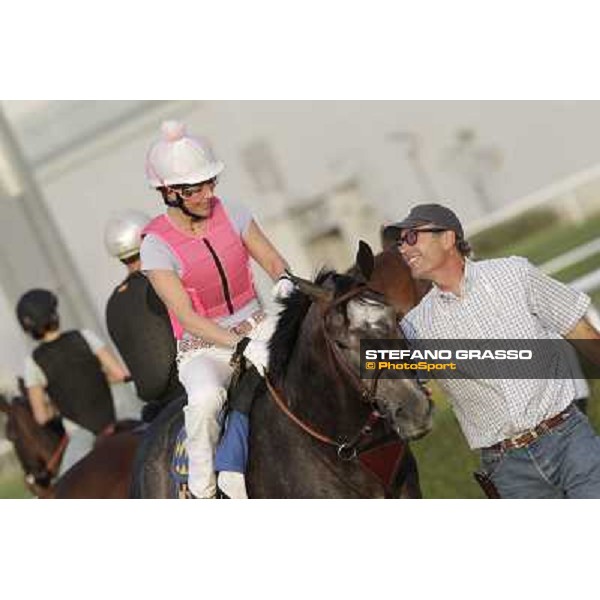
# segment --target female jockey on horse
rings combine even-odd
[[[283,277],[287,264],[258,226],[247,210],[218,198],[214,193],[218,177],[225,165],[216,159],[207,141],[187,135],[182,124],[171,121],[162,125],[162,138],[150,147],[146,160],[146,176],[150,185],[158,191],[167,207],[165,214],[157,217],[145,228],[141,251],[142,266],[154,288],[169,310],[174,334],[177,341],[177,360],[180,380],[187,392],[188,403],[185,409],[185,422],[189,463],[189,491],[197,498],[213,498],[216,493],[215,470],[219,471],[219,488],[231,498],[246,498],[244,475],[248,427],[247,417],[235,412],[230,415],[226,434],[214,457],[219,434],[218,416],[226,398],[226,388],[232,374],[229,362],[236,347],[262,372],[268,364],[267,342],[274,327],[274,318],[268,318],[262,309],[255,289],[250,268],[250,258],[254,259],[276,283],[275,294],[285,294],[292,283]]]
[[[104,431],[115,422],[115,412],[109,384],[129,380],[129,374],[105,345],[94,333],[88,330],[61,332],[59,328],[58,303],[56,296],[50,291],[42,289],[33,289],[24,294],[16,306],[17,317],[23,330],[34,339],[40,342],[31,355],[26,358],[24,372],[25,385],[33,414],[38,424],[43,425],[52,420],[59,413],[64,417],[65,427],[69,436],[69,442],[65,450],[58,475],[61,475],[91,450],[97,435]]]

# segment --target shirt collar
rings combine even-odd
[[[474,262],[467,258],[465,258],[465,265],[463,275],[460,286],[460,296],[455,295],[453,292],[447,291],[442,291],[434,282],[433,288],[437,296],[445,300],[455,300],[463,298],[472,290],[475,280],[476,270],[476,266]]]

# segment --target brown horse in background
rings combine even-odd
[[[75,464],[58,479],[54,485],[51,497],[57,499],[75,498],[80,499],[125,499],[130,497],[130,492],[133,464],[137,449],[141,440],[140,423],[134,420],[117,422],[114,433],[99,436],[92,451]]]
[[[115,424],[114,430],[110,434],[99,436],[92,451],[55,481],[64,449],[68,440],[62,426],[56,421],[46,426],[41,426],[36,422],[25,393],[10,400],[0,395],[0,410],[7,415],[6,436],[13,444],[16,455],[25,473],[25,482],[29,490],[36,496],[42,498],[128,498],[133,459],[142,435],[136,431],[139,421],[121,421]]]
[[[370,288],[384,295],[386,300],[395,310],[399,321],[411,309],[419,303],[431,287],[431,282],[413,279],[409,268],[398,251],[394,247],[383,251],[374,257],[374,268],[373,273],[368,283]]]
[[[0,411],[6,415],[6,437],[13,445],[15,454],[25,474],[25,482],[30,492],[39,497],[47,497],[51,488],[51,481],[56,475],[66,442],[65,433],[60,420],[55,420],[47,426],[39,426],[35,421],[27,398],[20,396],[13,397],[10,402],[3,394],[0,398]]]

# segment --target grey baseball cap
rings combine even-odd
[[[409,229],[428,224],[454,231],[458,239],[464,239],[464,234],[463,229],[459,219],[452,210],[439,204],[420,204],[412,208],[405,219],[384,228],[383,235],[388,236],[394,235],[399,236],[402,229]]]

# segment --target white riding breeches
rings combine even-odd
[[[198,498],[213,498],[216,493],[216,480],[214,470],[214,454],[218,441],[220,428],[217,419],[226,399],[227,389],[232,373],[229,363],[234,349],[217,346],[208,348],[196,349],[190,352],[188,358],[184,355],[179,357],[179,378],[187,393],[187,405],[184,409],[186,436],[186,447],[189,464],[188,485],[191,492]],[[253,339],[268,340],[272,335],[278,317],[269,315],[246,335]]]

